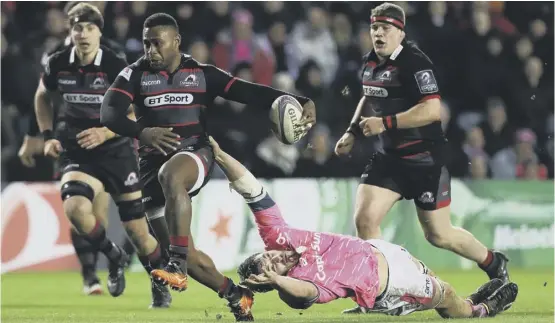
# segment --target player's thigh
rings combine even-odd
[[[373,240],[372,242],[382,253],[388,262],[389,268],[389,276],[388,285],[386,291],[386,302],[394,306],[404,307],[406,311],[410,311],[426,309],[433,304],[434,296],[434,282],[432,277],[424,273],[424,269],[412,256],[407,250],[399,246],[380,240]]]
[[[415,199],[415,203],[419,220],[427,238],[434,236],[436,237],[448,232],[452,225],[450,217],[450,203],[451,199],[450,176],[446,168],[442,166],[441,170],[436,171],[429,174],[422,180],[418,192],[418,198]]]
[[[107,227],[109,219],[108,214],[109,214],[110,194],[104,191],[97,194],[93,202],[93,213],[95,216],[101,223],[105,227]]]
[[[361,177],[357,192],[355,206],[355,218],[358,225],[365,225],[378,226],[391,208],[398,200],[402,198],[402,191],[398,182],[398,179],[393,176],[393,171],[385,156],[378,154],[374,154],[365,169]]]
[[[175,154],[166,162],[162,166],[158,174],[158,179],[164,189],[186,189],[190,196],[194,195],[208,182],[214,163],[214,156],[211,147],[207,146],[194,150],[186,150],[180,151]]]

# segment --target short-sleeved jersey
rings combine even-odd
[[[45,64],[42,81],[47,90],[60,92],[63,101],[62,112],[64,116],[64,124],[58,127],[60,133],[64,134],[59,138],[66,148],[78,147],[75,136],[83,130],[94,127],[102,127],[100,120],[100,109],[105,93],[116,77],[118,72],[127,65],[126,61],[116,56],[114,52],[105,47],[101,46],[93,62],[85,66],[80,66],[74,47],[69,47],[50,56]],[[128,138],[117,137],[96,148],[107,148],[125,142],[129,142]]]
[[[412,44],[403,43],[385,61],[381,63],[373,50],[365,56],[362,77],[363,94],[368,98],[363,115],[373,115],[379,117],[391,115],[406,111],[423,101],[435,98],[440,98],[440,91],[434,67],[431,61],[422,51]],[[422,127],[407,129],[396,129],[388,130],[379,135],[382,145],[383,153],[397,157],[408,163],[422,165],[432,165],[440,163],[441,158],[446,140],[442,132],[441,123],[438,121]]]
[[[212,65],[201,64],[188,55],[182,53],[180,66],[172,73],[151,69],[145,57],[141,57],[138,61],[122,70],[110,88],[110,91],[117,91],[128,96],[135,107],[135,112],[137,120],[142,127],[172,127],[174,133],[179,134],[183,147],[200,144],[208,144],[208,137],[206,131],[205,110],[214,100],[218,96],[225,97],[225,94],[236,79],[230,74]],[[141,157],[161,154],[157,150],[146,146],[139,147]]]
[[[320,304],[327,303],[336,299],[350,297],[358,304],[366,308],[372,308],[379,290],[378,261],[370,243],[356,237],[327,233],[316,232],[292,228],[286,224],[277,206],[267,193],[259,201],[248,203],[254,214],[260,235],[267,250],[293,250],[301,255],[298,264],[287,273],[289,277],[314,283],[318,290],[318,296],[315,302]]]

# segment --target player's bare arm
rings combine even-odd
[[[53,125],[54,111],[50,99],[48,90],[45,86],[42,79],[41,79],[35,94],[35,111],[40,132],[42,133],[45,142],[44,145],[44,155],[56,158],[58,158],[62,148],[61,144],[58,140],[54,139],[53,130]]]
[[[106,127],[96,127],[94,128],[87,129],[77,134],[78,144],[83,148],[89,150],[93,149],[97,147],[105,142],[114,138],[118,137],[120,136]],[[131,120],[136,121],[136,119],[132,105],[131,105],[127,112],[127,118]]]
[[[358,123],[359,123],[363,109],[367,102],[368,98],[364,95],[360,100],[357,106],[350,124],[345,133],[340,139],[337,143],[335,149],[335,153],[339,156],[344,155],[349,153],[354,145],[355,137],[361,133],[361,131]]]
[[[282,276],[273,271],[264,269],[262,274],[256,275],[251,275],[248,279],[244,281],[245,285],[251,288],[255,288],[258,286],[270,286],[277,291],[281,300],[293,309],[305,309],[311,306],[313,301],[318,295],[318,290],[312,283],[305,281],[285,276]]]

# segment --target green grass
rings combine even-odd
[[[211,291],[193,282],[185,293],[173,293],[172,309],[162,310],[147,310],[150,299],[149,283],[144,273],[131,273],[127,275],[127,289],[121,297],[114,299],[107,294],[103,296],[89,297],[82,295],[80,278],[77,273],[21,273],[2,275],[2,309],[1,318],[3,323],[16,322],[29,323],[46,322],[59,323],[68,322],[115,323],[119,322],[132,323],[155,322],[165,323],[176,322],[233,322],[233,316],[228,312],[224,301],[220,299]],[[324,305],[316,305],[305,311],[292,310],[283,305],[274,292],[266,295],[257,295],[253,312],[257,322],[285,322],[289,323],[306,322],[444,322],[433,310],[402,317],[391,317],[379,314],[345,317],[340,314],[343,309],[351,307],[354,303],[349,300],[340,300]],[[519,284],[520,292],[516,302],[510,310],[486,322],[528,322],[532,323],[553,322],[554,310],[553,271],[520,271],[512,270],[512,279]],[[476,270],[465,272],[439,272],[440,277],[453,285],[460,295],[467,295],[486,280],[482,272]]]

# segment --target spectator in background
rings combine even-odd
[[[466,140],[463,146],[463,150],[467,157],[469,164],[469,173],[470,177],[476,179],[480,179],[487,178],[488,172],[488,167],[489,157],[484,150],[485,142],[482,130],[478,127],[474,127],[467,133]]]
[[[553,83],[543,78],[544,69],[544,65],[539,58],[534,56],[527,59],[520,73],[514,74],[510,82],[510,90],[508,94],[508,115],[510,119],[519,123],[515,126],[522,127],[526,126],[543,133],[545,125],[545,119],[552,113],[554,104],[553,97]]]
[[[190,46],[187,52],[191,55],[194,59],[203,64],[210,64],[211,62],[210,55],[210,51],[207,44],[202,40],[200,39],[196,39],[198,40],[193,41]]]
[[[311,59],[315,61],[322,68],[324,84],[329,85],[334,79],[339,63],[339,59],[337,53],[337,48],[328,27],[328,19],[327,12],[322,8],[313,6],[309,8],[307,15],[308,21],[304,21],[297,24],[294,28],[289,39],[290,39],[291,52],[289,54],[289,63],[290,73],[296,78],[302,65],[307,61]]]
[[[212,50],[212,56],[214,61],[217,66],[225,70],[233,70],[238,63],[247,62],[252,65],[253,77],[254,82],[266,85],[271,85],[275,69],[275,62],[272,58],[270,46],[266,42],[256,38],[252,29],[253,19],[252,15],[247,11],[242,9],[234,12],[231,30],[227,35],[223,36],[217,41]]]
[[[532,42],[529,37],[523,36],[515,43],[515,51],[518,62],[514,62],[517,63],[521,63],[518,66],[522,65],[533,53],[534,51],[534,47]]]
[[[230,5],[229,1],[210,1],[206,3],[206,7],[200,15],[203,18],[199,18],[199,26],[196,27],[201,37],[206,40],[207,44],[211,45],[215,43],[220,33],[230,26],[231,22]]]
[[[482,122],[479,126],[483,133],[485,140],[485,150],[489,156],[493,156],[498,152],[513,145],[514,135],[514,130],[508,122],[507,118],[505,105],[501,98],[497,97],[488,98],[487,105],[487,119]]]
[[[539,163],[538,157],[534,150],[537,142],[537,137],[531,129],[524,128],[517,131],[515,140],[516,144],[512,147],[506,149],[498,153],[492,160],[491,166],[492,170],[493,178],[497,179],[532,178],[540,179],[547,177],[547,168],[543,165]]]
[[[465,139],[465,132],[457,125],[456,120],[452,117],[452,113],[451,109],[445,100],[441,100],[441,123],[443,132],[448,140],[446,156],[447,158],[446,165],[452,177],[463,177],[467,175],[468,169],[468,159],[461,147],[463,142]]]
[[[288,70],[287,57],[286,52],[286,48],[287,32],[285,23],[281,21],[275,21],[270,27],[268,31],[268,41],[272,49],[275,62],[276,66],[276,73],[285,72]]]
[[[334,142],[335,142],[331,137],[330,130],[324,125],[318,123],[308,136],[308,145],[304,145],[307,149],[302,149],[301,156],[297,162],[296,168],[292,175],[294,177],[339,177],[346,172],[343,171],[344,166],[337,157],[333,156]]]

